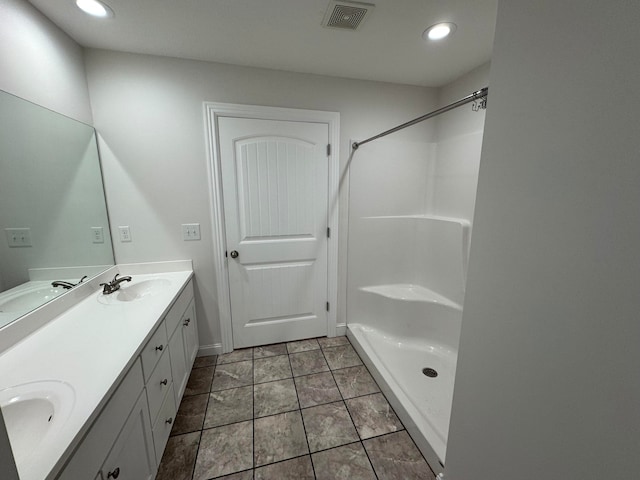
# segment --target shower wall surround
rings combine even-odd
[[[348,334],[377,379],[435,472],[442,472],[446,449],[465,290],[466,275],[485,113],[472,111],[471,105],[466,105],[421,124],[425,132],[423,142],[415,142],[389,137],[364,145],[355,152],[351,163],[347,302]],[[488,63],[440,90],[439,105],[448,104],[488,84]],[[422,368],[434,368],[438,378],[426,379]]]
[[[446,113],[435,118],[436,158],[430,177],[429,191],[432,192],[429,201],[429,213],[440,216],[461,218],[473,223],[477,185],[486,110],[472,111],[470,104]],[[475,90],[480,85],[488,85],[490,65],[488,62],[439,90],[438,101],[440,105],[447,104]],[[489,93],[488,106],[491,101]]]

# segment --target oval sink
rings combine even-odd
[[[170,285],[171,282],[166,279],[158,278],[154,279],[144,280],[128,285],[121,286],[119,290],[114,293],[107,295],[100,293],[98,296],[98,301],[105,304],[113,304],[123,302],[128,302],[135,301],[150,295],[154,295],[160,292]]]
[[[8,434],[16,464],[21,465],[48,445],[56,441],[56,434],[69,418],[75,403],[75,391],[69,384],[57,381],[39,381],[15,386],[0,390],[0,406]]]
[[[52,299],[65,292],[63,288],[60,287],[54,288],[50,286],[45,286],[33,290],[29,290],[12,295],[8,298],[0,303],[0,312],[18,312],[31,310]]]

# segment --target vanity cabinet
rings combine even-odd
[[[147,439],[136,452],[139,457],[145,457],[155,466],[155,454],[152,446],[151,426],[145,392],[141,361],[137,359],[117,388],[68,463],[59,477],[60,480],[78,480],[84,478],[94,478],[97,472],[102,472],[102,480],[107,480],[108,471],[101,471],[106,459],[117,451],[122,443],[127,443],[127,437],[131,436],[130,429],[136,427],[140,430],[134,434]],[[138,413],[141,419],[138,423],[133,419]],[[125,428],[133,422],[133,426]]]
[[[99,415],[58,478],[62,480],[95,479],[145,480],[154,478],[170,433],[198,348],[197,326],[193,298],[193,285],[190,281],[168,311]]]

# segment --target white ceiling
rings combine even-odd
[[[89,17],[76,8],[74,0],[29,0],[36,7],[80,44],[88,47],[193,59],[317,74],[436,87],[446,84],[490,59],[498,0],[369,0],[376,6],[361,28],[354,32],[328,28],[321,26],[329,0],[105,0],[115,12],[115,18],[104,20]],[[456,23],[458,28],[453,36],[439,43],[425,43],[420,36],[426,27],[444,21]]]

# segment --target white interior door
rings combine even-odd
[[[223,117],[218,122],[230,296],[234,348],[266,344],[327,335],[327,229],[328,207],[328,164],[327,147],[329,135],[327,124]]]

